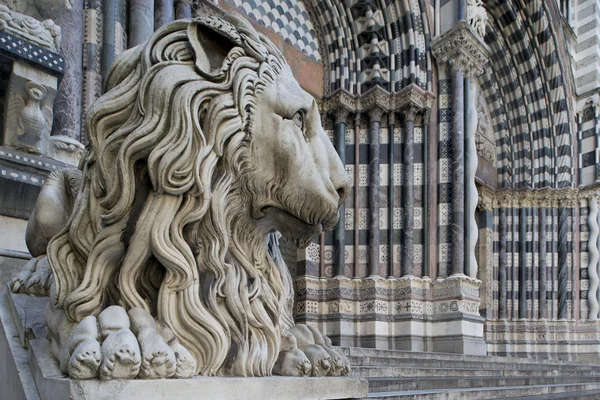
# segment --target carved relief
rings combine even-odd
[[[488,19],[487,12],[484,5],[482,0],[467,0],[467,16],[469,24],[482,39],[485,35],[485,31]]]
[[[490,119],[486,110],[486,104],[483,92],[480,92],[476,102],[477,122],[476,137],[475,135],[477,151],[480,156],[493,165],[495,165],[495,144],[493,136],[493,131],[490,124]]]
[[[0,5],[0,29],[37,45],[57,53],[60,49],[61,31],[59,26],[49,19],[41,22],[32,17],[12,11],[4,5]]]

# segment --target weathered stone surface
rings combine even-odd
[[[291,277],[277,246],[280,235],[302,248],[308,245],[312,237],[338,223],[338,210],[350,190],[345,170],[321,125],[319,112],[313,97],[301,89],[281,53],[240,16],[230,15],[175,22],[163,27],[145,43],[117,59],[108,77],[107,92],[90,110],[88,128],[90,144],[83,165],[84,175],[75,170],[61,170],[51,175],[43,187],[28,227],[27,243],[33,258],[11,285],[13,290],[37,295],[52,292],[47,319],[54,358],[59,361],[61,373],[80,379],[113,379],[189,377],[193,374],[236,376],[270,376],[278,359],[283,358],[276,372],[285,375],[348,375],[349,365],[320,332],[294,327],[292,316],[293,294]]]

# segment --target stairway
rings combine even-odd
[[[352,366],[352,375],[364,376],[369,382],[369,399],[394,400],[441,400],[470,399],[474,400],[493,399],[600,399],[600,364],[590,364],[562,361],[538,360],[485,356],[473,356],[443,353],[422,353],[403,351],[360,348],[341,348],[342,352],[349,358]]]

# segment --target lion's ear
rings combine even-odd
[[[188,38],[194,52],[195,62],[196,66],[201,73],[212,76],[220,74],[223,63],[229,52],[236,44],[229,39],[221,35],[217,32],[198,22],[191,22],[188,26],[187,30]]]

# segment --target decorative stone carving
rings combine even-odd
[[[5,99],[7,105],[4,126],[4,144],[19,149],[36,154],[46,153],[53,120],[52,107],[56,91],[57,79],[43,72],[35,70],[31,66],[18,62],[14,62]]]
[[[54,18],[63,13],[73,8],[73,0],[0,0],[0,3],[6,6],[14,12],[28,16],[40,21],[49,18]]]
[[[55,24],[52,20],[48,19],[41,22],[34,18],[11,10],[6,5],[0,5],[0,29],[46,49],[56,52],[60,51],[61,34],[61,30],[59,26]]]
[[[484,5],[482,0],[467,0],[467,13],[468,23],[481,38],[485,37],[485,32],[488,19],[487,12]]]
[[[599,253],[598,245],[599,230],[598,217],[599,213],[598,200],[595,196],[589,199],[589,207],[588,224],[590,230],[588,244],[589,257],[588,270],[589,281],[588,296],[589,313],[588,320],[597,320],[598,318],[599,306],[597,293],[600,282],[598,271]]]
[[[487,161],[493,165],[495,165],[495,142],[493,136],[493,131],[490,124],[490,119],[486,110],[486,105],[483,92],[480,92],[476,102],[477,126],[475,139],[476,141],[477,153]]]
[[[475,34],[468,24],[464,21],[458,21],[454,28],[432,41],[431,47],[433,56],[440,62],[448,62],[452,69],[477,76],[481,74],[487,62],[490,50],[480,37]]]
[[[116,60],[108,76],[107,91],[90,109],[87,123],[90,145],[82,166],[84,173],[78,194],[69,191],[68,180],[48,182],[36,204],[69,220],[35,218],[30,223],[40,228],[28,230],[28,242],[42,243],[48,239],[47,254],[53,276],[49,311],[46,316],[54,353],[64,372],[75,378],[153,378],[191,375],[264,376],[274,372],[289,375],[347,375],[347,360],[333,349],[325,336],[311,330],[311,340],[303,327],[294,327],[292,279],[279,250],[276,231],[301,248],[307,246],[314,236],[338,223],[338,210],[349,191],[349,181],[343,166],[322,127],[315,100],[299,86],[283,56],[271,42],[240,17],[232,13],[221,18],[209,17],[176,21],[161,28],[146,43]],[[61,228],[59,234],[46,236],[46,232]],[[27,276],[22,276],[18,287],[26,286]],[[32,252],[39,260],[47,256]]]

